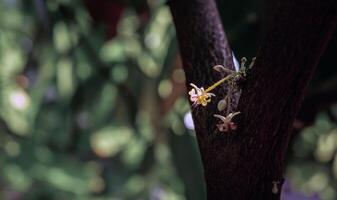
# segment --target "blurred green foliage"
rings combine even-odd
[[[180,68],[177,44],[169,10],[163,1],[113,1],[112,6],[119,8],[122,16],[113,18],[117,21],[114,34],[106,35],[107,26],[91,16],[87,8],[91,5],[79,0],[36,0],[27,2],[22,0],[1,0],[0,6],[0,199],[147,199],[156,200],[205,199],[205,188],[203,183],[201,162],[193,131],[186,128],[183,120],[189,108],[184,96],[184,76]],[[319,193],[323,199],[336,199],[337,155],[337,128],[323,112],[317,119],[316,124],[298,135],[292,147],[287,175],[297,188],[309,194],[315,192]],[[257,46],[261,1],[255,1],[245,6],[230,0],[231,12],[224,12],[225,4],[220,1],[219,5],[233,49],[239,52],[238,56],[253,56]]]
[[[40,0],[28,2],[9,0],[0,2],[1,33],[0,38],[0,70],[1,158],[1,176],[0,181],[1,199],[184,199],[188,196],[193,199],[201,199],[205,195],[202,180],[200,160],[194,138],[183,126],[182,119],[188,108],[187,102],[178,96],[179,104],[163,115],[160,105],[172,91],[166,89],[171,87],[170,76],[173,72],[172,64],[177,55],[177,47],[169,9],[160,2],[149,4],[149,19],[145,24],[141,24],[139,14],[133,4],[125,4],[121,17],[116,28],[117,32],[112,39],[108,40],[105,34],[105,27],[94,22],[83,1],[66,1]],[[180,154],[173,153],[181,151],[185,152]]]

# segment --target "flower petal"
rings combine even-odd
[[[230,120],[230,122],[232,118],[237,115],[241,113],[242,112],[234,112],[236,113],[231,113],[225,118],[229,118]]]
[[[189,84],[197,91],[201,90],[199,89],[201,88],[198,88],[195,84],[191,83]]]
[[[194,102],[198,100],[198,96],[196,95],[191,95],[190,97],[190,101]]]
[[[196,95],[196,92],[194,88],[192,88],[189,92],[188,94],[191,95]]]
[[[214,114],[213,116],[220,119],[221,121],[226,122],[227,121],[226,117],[220,115]]]

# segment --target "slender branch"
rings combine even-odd
[[[332,105],[337,102],[337,84],[336,73],[331,74],[333,75],[329,74],[330,78],[324,81],[315,87],[311,89],[309,94],[307,94],[303,102],[300,110],[297,116],[297,119],[299,123],[300,127],[297,126],[298,130],[313,124],[316,118],[318,113],[324,110],[329,111]],[[327,48],[320,61],[319,67],[323,67],[322,68],[319,73],[323,73],[328,70],[330,73],[335,71],[330,68],[336,63],[335,59],[337,48],[337,29],[333,35],[331,40]],[[329,115],[331,119],[333,119],[333,115]],[[323,78],[319,78],[320,80]]]

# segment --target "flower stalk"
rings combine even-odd
[[[218,86],[222,84],[222,83],[231,79],[240,74],[238,73],[240,72],[234,72],[234,73],[227,76],[221,79],[206,89],[205,92],[209,92],[214,89]]]

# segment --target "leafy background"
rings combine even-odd
[[[0,199],[98,199],[141,199],[162,200],[205,199],[205,189],[202,177],[202,168],[186,97],[184,74],[182,70],[174,28],[168,7],[163,0],[124,0],[119,1],[97,0],[0,0]],[[282,195],[284,199],[337,199],[337,137],[335,96],[337,69],[333,67],[337,41],[335,36],[322,60],[308,92],[307,103],[295,124],[295,129],[288,156],[286,175],[287,181]],[[272,7],[259,0],[247,2],[230,0],[218,2],[219,10],[236,57],[253,57],[268,23]]]

